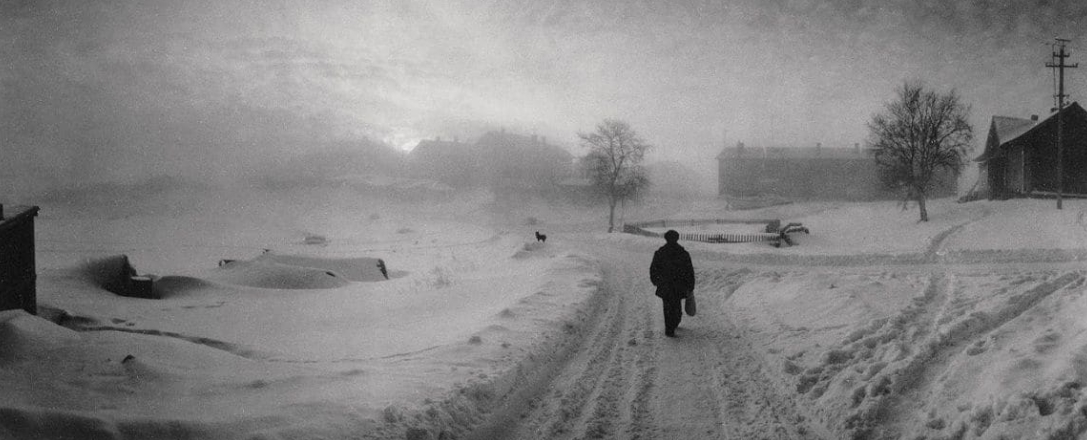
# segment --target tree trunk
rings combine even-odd
[[[925,196],[924,192],[915,189],[916,199],[919,207],[920,215],[920,222],[925,222],[929,221],[926,207],[926,203]]]
[[[615,215],[616,201],[613,199],[609,201],[609,226],[608,231],[609,233],[613,232],[614,228],[614,219]]]

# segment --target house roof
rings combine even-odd
[[[1011,141],[1025,133],[1035,125],[1035,120],[1018,118],[999,116],[993,116],[992,125],[999,143],[1003,143]]]
[[[1044,119],[1037,121],[1026,119],[998,116],[994,116],[990,128],[989,141],[987,141],[985,151],[974,161],[985,162],[997,155],[1003,146],[1037,130],[1042,130],[1044,126],[1049,126],[1048,122],[1056,119],[1058,112],[1053,112]],[[1059,113],[1066,115],[1073,113],[1084,114],[1084,110],[1077,102],[1072,102],[1063,108]]]
[[[409,156],[413,158],[417,158],[435,155],[439,156],[472,154],[474,151],[473,145],[456,141],[444,141],[439,139],[437,140],[420,140],[416,147],[411,150]]]
[[[985,147],[985,151],[974,161],[985,161],[995,155],[998,150],[999,145],[1009,142],[1023,135],[1036,125],[1037,121],[1029,119],[1018,118],[1002,116],[993,116],[991,121],[989,134]]]

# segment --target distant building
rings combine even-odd
[[[410,167],[418,177],[436,180],[455,188],[460,188],[477,186],[485,182],[480,177],[484,156],[479,148],[475,144],[462,143],[457,140],[447,141],[438,138],[434,140],[421,140],[409,155],[409,161]]]
[[[819,145],[813,148],[767,147],[750,148],[739,142],[735,147],[725,148],[717,157],[719,166],[718,195],[724,197],[774,196],[803,200],[868,200],[901,198],[903,193],[886,188],[880,181],[872,151],[855,144],[853,148],[826,148]],[[928,196],[933,197],[945,197],[955,194],[955,176],[942,172]]]
[[[651,163],[643,167],[650,180],[650,185],[647,192],[648,197],[663,197],[671,199],[681,199],[708,195],[712,188],[702,188],[703,178],[695,170],[677,161],[663,161]]]
[[[545,137],[519,135],[494,131],[484,134],[477,142],[477,146],[485,155],[483,162],[490,173],[490,182],[493,188],[507,190],[534,190],[553,186],[570,175],[573,162],[573,155],[564,149],[552,144],[548,144]]]
[[[975,160],[980,168],[978,186],[974,191],[976,196],[997,199],[1054,194],[1058,191],[1057,176],[1057,113],[1055,112],[1039,122],[1037,116],[1027,119],[998,116],[992,118],[984,152]],[[1087,161],[1087,112],[1077,103],[1073,102],[1061,111],[1062,127],[1061,134],[1064,154],[1063,167],[1063,194],[1087,196]]]
[[[474,143],[463,143],[458,141],[422,140],[410,154],[411,168],[417,175],[440,181],[456,188],[475,187],[489,187],[498,192],[532,192],[554,188],[562,180],[570,177],[573,172],[573,155],[559,146],[547,143],[546,137],[520,135],[504,132],[491,131],[483,135]]]

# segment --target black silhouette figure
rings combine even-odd
[[[542,234],[538,231],[536,231],[535,234],[536,239],[540,242],[546,242],[547,236],[543,234]]]
[[[378,259],[377,266],[382,274],[385,278],[386,279],[388,279],[387,269],[386,268],[385,263],[382,259]]]
[[[665,328],[665,335],[669,337],[675,337],[675,331],[683,316],[682,301],[688,297],[695,287],[695,276],[690,255],[678,242],[679,235],[677,231],[669,230],[663,235],[667,243],[655,252],[650,269],[651,282],[656,288],[655,294],[662,299]]]

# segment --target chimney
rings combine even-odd
[[[1035,114],[1033,115],[1030,116],[1031,121],[1037,122],[1039,118],[1039,116]]]
[[[821,153],[821,143],[817,143],[816,146],[816,155],[820,155]]]
[[[855,151],[857,155],[860,155],[861,153],[861,148],[859,143],[855,143],[854,146]]]

